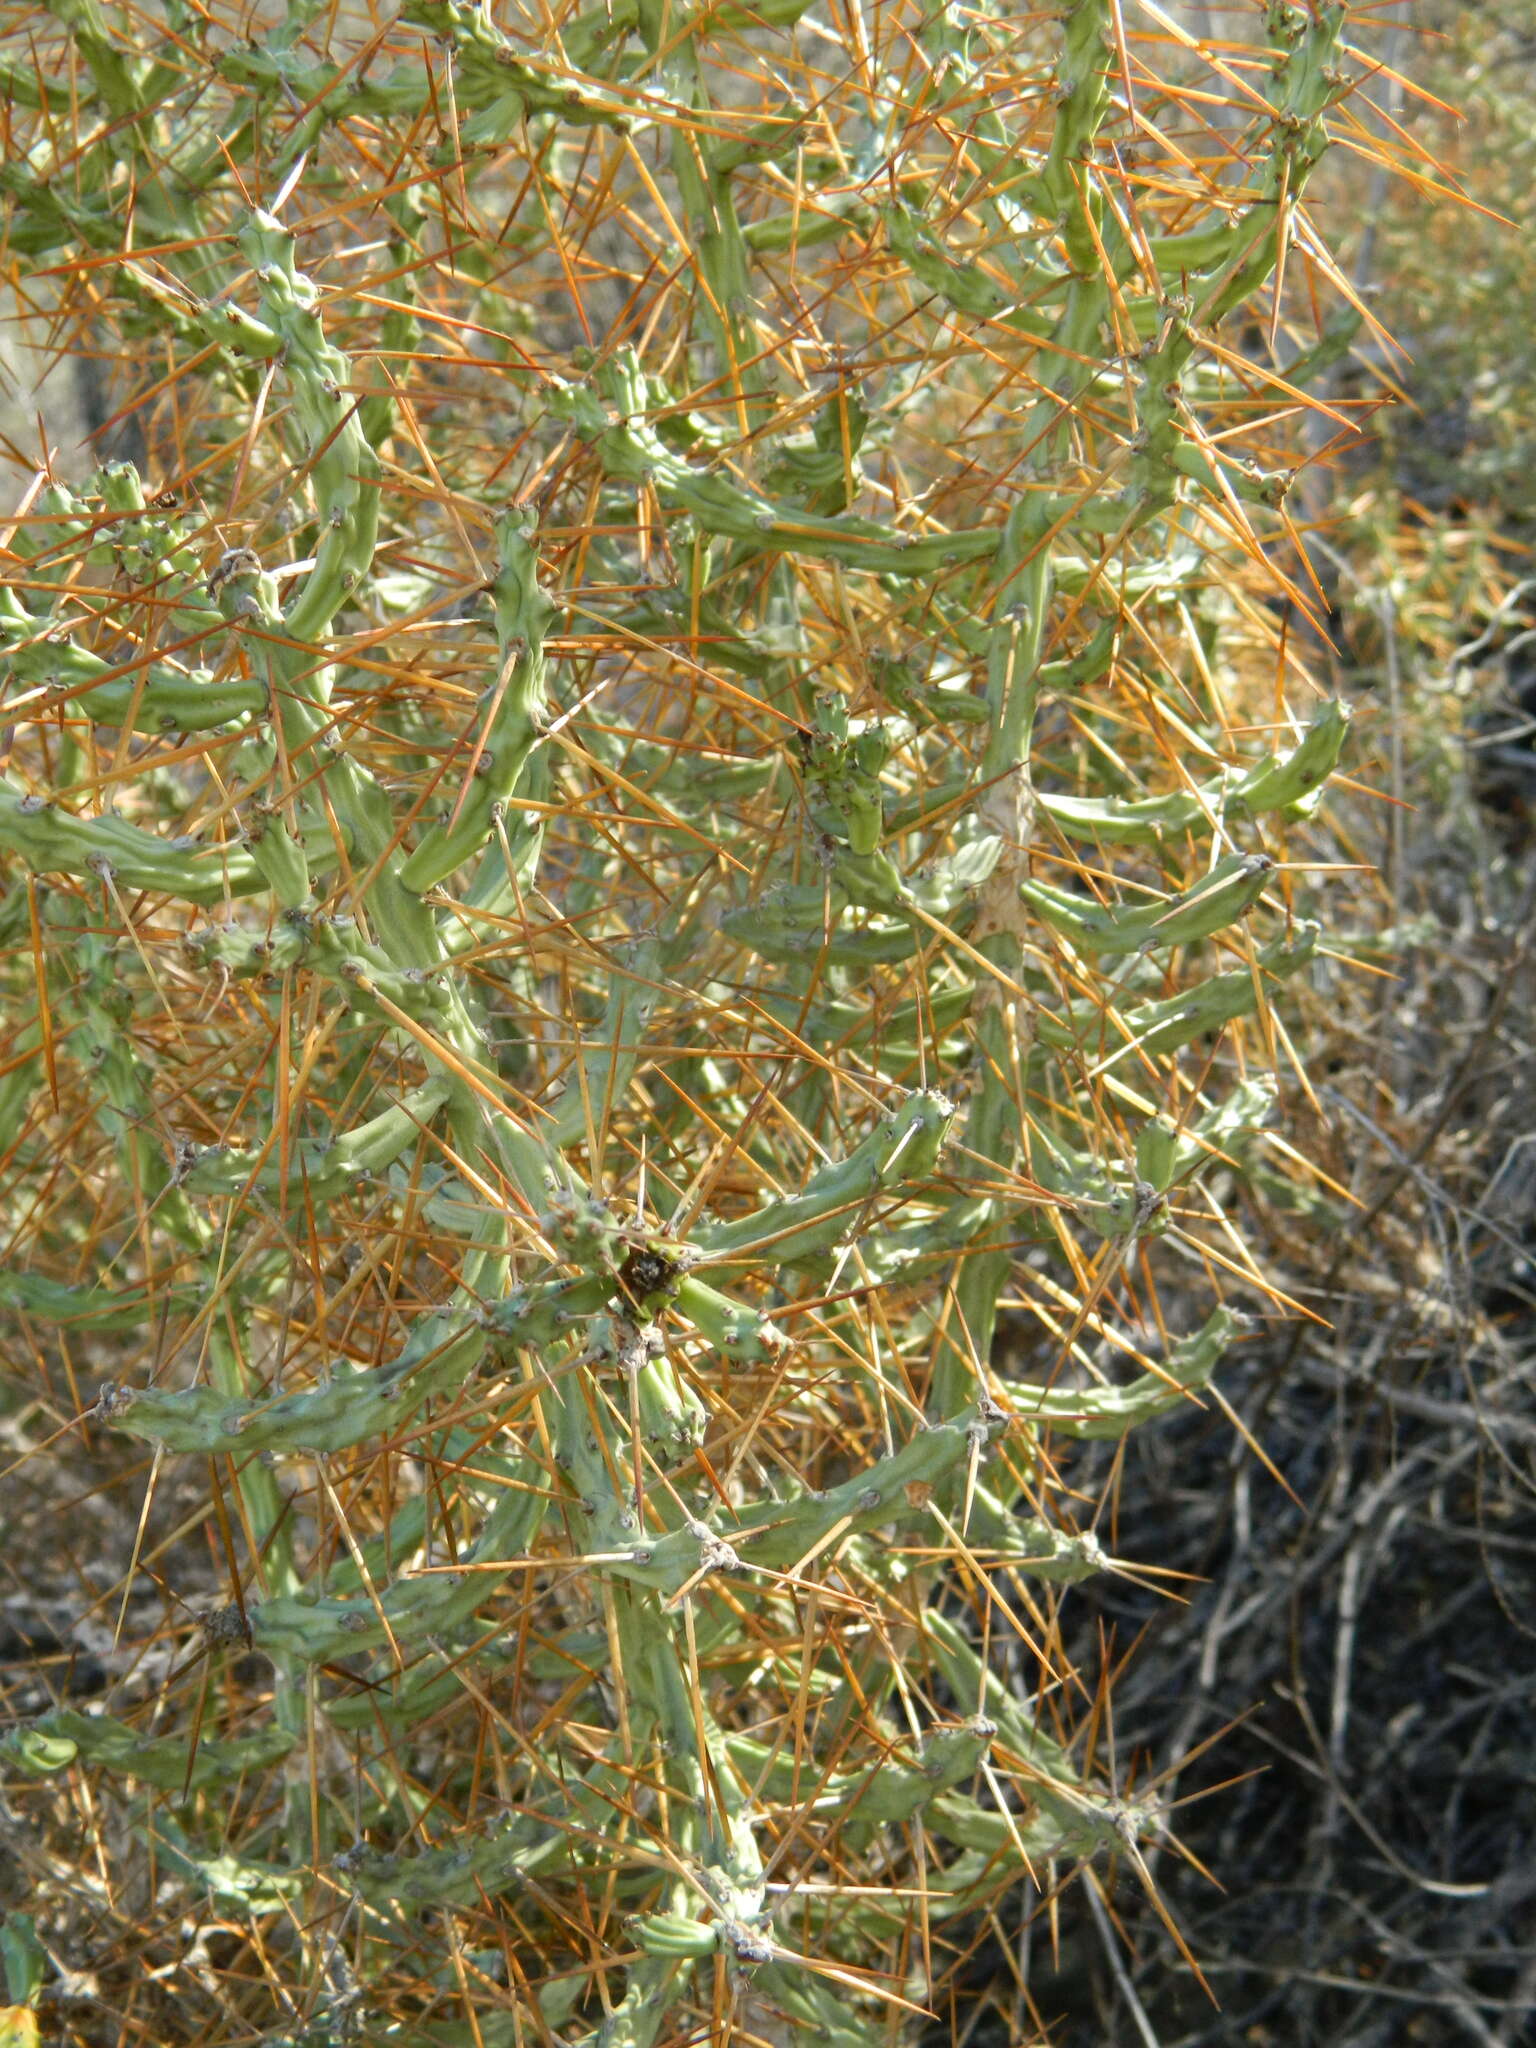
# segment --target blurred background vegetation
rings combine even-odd
[[[1361,865],[1356,954],[1377,948],[1381,978],[1320,979],[1309,1000],[1315,1098],[1299,1110],[1301,1144],[1350,1196],[1335,1203],[1272,1175],[1249,1205],[1256,1248],[1279,1284],[1324,1320],[1280,1325],[1229,1368],[1227,1395],[1285,1484],[1257,1464],[1219,1414],[1191,1414],[1124,1447],[1112,1549],[1191,1574],[1178,1603],[1108,1577],[1083,1589],[1072,1649],[1085,1675],[1139,1647],[1116,1681],[1114,1741],[1123,1756],[1191,1757],[1177,1784],[1187,1865],[1162,1851],[1157,1884],[1215,2004],[1139,1886],[1127,1879],[1104,1906],[1083,1886],[1043,1918],[1029,1898],[975,1930],[934,2037],[994,2047],[1028,2037],[1022,1988],[1032,1945],[1060,1943],[1047,2017],[1067,2048],[1139,2040],[1159,2048],[1468,2041],[1517,2048],[1536,2015],[1536,1564],[1533,1267],[1536,1250],[1536,981],[1530,954],[1536,878],[1536,273],[1528,201],[1536,175],[1536,3],[1405,0],[1373,11],[1399,24],[1375,97],[1379,134],[1401,126],[1443,166],[1439,191],[1338,151],[1312,200],[1382,334],[1361,333],[1326,394],[1358,427],[1317,452],[1307,500],[1312,566],[1331,603],[1330,638],[1310,653],[1322,687],[1355,700],[1371,745],[1345,825]],[[9,282],[0,344],[0,447],[23,473],[47,450],[67,479],[133,450],[112,425],[112,364],[79,357],[50,366],[49,307]]]

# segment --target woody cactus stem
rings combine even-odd
[[[0,66],[15,146],[0,181],[11,258],[45,273],[58,321],[113,322],[155,469],[23,482],[0,607],[8,753],[0,796],[0,1210],[7,1233],[0,1312],[57,1402],[54,1350],[101,1367],[92,1424],[214,1477],[221,1585],[183,1662],[154,1722],[60,1710],[3,1738],[19,1775],[96,1768],[184,1798],[140,1809],[168,1872],[282,1928],[307,1977],[278,2013],[319,2010],[339,1892],[377,2040],[423,2040],[419,1909],[471,1917],[510,1892],[533,1959],[510,1990],[452,1949],[431,1989],[477,2037],[623,2044],[678,2041],[730,2006],[752,2036],[855,2043],[931,1992],[912,1960],[1039,1861],[1085,1859],[1156,1833],[1156,1801],[1127,1802],[977,1649],[1115,1562],[1068,1508],[1074,1441],[1120,1435],[1203,1395],[1243,1324],[1237,1301],[1158,1303],[1168,1233],[1248,1287],[1217,1200],[1279,1110],[1266,1012],[1316,957],[1321,901],[1298,868],[1346,735],[1343,706],[1278,711],[1255,566],[1282,541],[1287,449],[1251,422],[1290,409],[1324,282],[1300,208],[1346,78],[1342,6],[1270,7],[1261,43],[1211,64],[1104,0],[1020,24],[953,5],[696,7],[616,0],[573,14],[422,0],[370,26],[297,2],[258,46],[167,0],[171,57],[89,0],[53,0]],[[1287,336],[1284,404],[1216,328],[1270,283]],[[1231,90],[1241,183],[1172,136]],[[1054,1620],[1026,1647],[1041,1700],[1071,1698]],[[170,1543],[151,1583],[207,1588],[207,1561]]]

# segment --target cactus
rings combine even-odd
[[[1159,1833],[1157,1800],[1122,1798],[977,1647],[1113,1562],[1070,1508],[1071,1442],[1138,1428],[1209,1386],[1243,1321],[1236,1302],[1178,1303],[1161,1361],[1135,1335],[1168,1232],[1203,1243],[1198,1182],[1240,1172],[1248,1136],[1277,1114],[1265,1017],[1318,944],[1293,862],[1346,740],[1346,709],[1245,681],[1259,614],[1221,604],[1285,532],[1283,454],[1244,423],[1263,362],[1229,375],[1235,318],[1271,288],[1293,358],[1313,341],[1322,267],[1295,230],[1333,109],[1360,69],[1338,0],[1255,9],[1242,59],[1144,40],[1112,0],[1073,0],[1016,24],[958,4],[697,6],[621,0],[570,13],[425,0],[370,18],[293,1],[260,43],[175,0],[155,13],[50,0],[3,62],[14,144],[0,187],[10,256],[59,294],[58,321],[112,326],[151,467],[36,479],[12,516],[0,643],[9,745],[2,787],[1,1317],[38,1366],[96,1373],[83,1427],[217,1476],[218,1582],[185,1544],[155,1567],[188,1587],[165,1626],[187,1652],[153,1718],[60,1709],[3,1738],[19,1785],[99,1772],[177,1886],[285,1927],[268,2040],[337,1996],[328,1926],[345,1920],[370,2040],[546,2039],[601,2048],[689,2039],[701,2012],[764,2010],[788,2039],[865,2041],[935,1998],[914,1933],[981,1908],[1039,1861],[1079,1862]],[[440,1929],[515,1913],[521,1974],[465,1972],[457,1930],[423,1972],[422,1912]],[[1235,118],[1230,172],[1172,139],[1213,90]],[[1020,1645],[1042,1702],[1061,1685],[1049,1633]],[[1079,1342],[1090,1322],[1125,1368],[1100,1372]],[[1022,1354],[999,1320],[1016,1298],[1034,1318]]]

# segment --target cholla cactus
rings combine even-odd
[[[1316,946],[1291,845],[1340,756],[1343,708],[1254,680],[1261,548],[1284,558],[1285,411],[1325,353],[1311,308],[1329,270],[1302,199],[1358,63],[1333,0],[1250,10],[1245,40],[1201,47],[1161,11],[1086,0],[1014,20],[943,0],[477,7],[455,0],[262,14],[63,1],[8,18],[7,246],[64,335],[110,353],[148,465],[28,486],[13,513],[0,635],[6,701],[3,1307],[44,1372],[95,1373],[91,1423],[210,1473],[221,1579],[182,1541],[154,1562],[183,1658],[163,1698],[46,1715],[6,1738],[18,1773],[106,1772],[161,1875],[268,1925],[266,1981],[188,2025],[202,2040],[328,2038],[435,2041],[889,2040],[943,1988],[943,1929],[1037,1874],[1154,1836],[1157,1798],[1126,1799],[1077,1742],[1051,1604],[1112,1560],[1066,1499],[1072,1438],[1122,1434],[1208,1386],[1260,1281],[1197,1189],[1272,1112],[1270,1009]],[[1165,1258],[1163,1237],[1206,1258],[1203,1303]],[[1237,326],[1272,291],[1270,342]]]

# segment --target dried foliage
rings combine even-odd
[[[1349,1209],[1347,1177],[1292,1142],[1315,1093],[1286,1021],[1294,985],[1371,986],[1316,920],[1363,866],[1350,830],[1317,813],[1348,723],[1287,627],[1319,615],[1285,506],[1307,387],[1346,352],[1364,317],[1304,204],[1331,132],[1396,168],[1349,101],[1372,67],[1370,10],[1278,5],[1186,26],[1147,0],[995,16],[960,5],[743,5],[250,10],[6,8],[6,252],[52,347],[109,367],[120,458],[80,490],[37,470],[5,526],[0,1277],[23,1473],[42,1473],[66,1568],[15,1624],[31,1672],[4,1744],[14,1842],[57,1967],[46,1991],[60,2040],[623,2044],[911,2040],[936,2012],[965,2034],[968,1956],[1029,1886],[1042,1960],[1063,1885],[1115,1862],[1150,1892],[1179,1850],[1162,1779],[1123,1767],[1106,1671],[1073,1640],[1075,1584],[1172,1590],[1195,1537],[1113,1524],[1127,1434],[1157,1417],[1235,1413],[1213,1377],[1248,1324],[1305,1314],[1244,1231],[1245,1185]],[[1053,2007],[1044,1960],[1017,1977],[1011,2038],[1032,2039]],[[96,1629],[93,1671],[62,1647]]]

